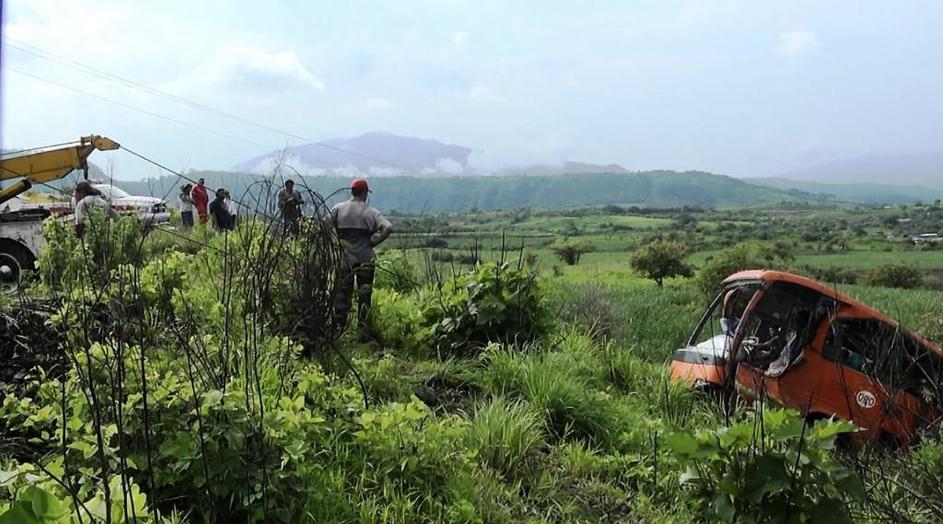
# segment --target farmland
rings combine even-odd
[[[821,421],[806,430],[799,413],[749,404],[727,413],[712,397],[680,387],[667,378],[671,353],[684,344],[708,299],[691,278],[668,278],[662,287],[636,273],[628,263],[634,251],[656,240],[679,242],[695,272],[737,245],[763,246],[777,267],[819,277],[898,318],[905,326],[936,340],[943,336],[943,294],[938,290],[943,251],[905,241],[912,233],[943,230],[941,207],[808,207],[789,203],[779,207],[736,210],[595,208],[553,211],[522,210],[392,217],[398,232],[382,247],[370,323],[364,330],[333,325],[325,301],[329,279],[311,278],[311,267],[329,275],[335,251],[317,224],[283,243],[271,226],[247,220],[227,236],[208,231],[144,232],[130,218],[95,224],[82,244],[61,224],[47,224],[48,249],[32,284],[2,302],[4,322],[44,319],[45,330],[7,335],[9,343],[62,355],[43,370],[9,382],[0,409],[0,512],[18,521],[269,522],[637,522],[780,521],[784,515],[799,522],[893,520],[938,521],[943,451],[935,427],[911,450],[840,451],[834,441],[855,428],[841,421]],[[866,285],[882,264],[913,263],[921,278],[912,290]],[[569,264],[559,255],[566,246],[582,251],[577,263]],[[893,483],[876,464],[894,467]]]

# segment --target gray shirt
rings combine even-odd
[[[371,242],[371,237],[380,230],[391,226],[390,222],[376,209],[361,200],[352,199],[335,205],[331,210],[330,216],[338,232],[339,237],[348,243],[350,253],[360,262],[369,262],[373,260],[374,254]]]

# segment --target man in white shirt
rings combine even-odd
[[[342,269],[335,296],[334,312],[335,318],[341,325],[345,325],[352,301],[352,295],[355,288],[358,296],[358,320],[361,327],[365,324],[370,307],[372,295],[372,287],[375,269],[373,248],[383,242],[393,231],[392,225],[380,212],[367,203],[367,196],[370,191],[366,180],[359,178],[353,180],[350,187],[351,198],[334,206],[331,210],[329,218],[333,223],[339,237],[345,243],[347,263]]]
[[[102,197],[102,193],[96,189],[87,181],[81,181],[76,186],[74,193],[76,203],[74,211],[74,217],[76,225],[76,232],[79,237],[83,236],[87,219],[92,208],[97,207],[104,209],[106,214],[110,218],[117,217],[117,214],[112,208],[109,202]]]

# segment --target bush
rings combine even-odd
[[[536,272],[530,268],[514,268],[510,264],[485,263],[454,278],[439,290],[437,295],[427,296],[423,314],[426,325],[431,326],[436,346],[440,352],[461,354],[476,353],[490,342],[525,344],[533,341],[547,333],[550,327],[550,316],[543,299],[543,294]]]
[[[716,254],[697,272],[696,281],[699,289],[706,295],[712,295],[718,292],[724,279],[736,272],[749,269],[788,269],[791,257],[790,253],[777,250],[773,245],[765,244],[739,243]]]
[[[631,258],[631,265],[634,269],[645,277],[654,280],[660,288],[664,279],[678,276],[689,277],[693,274],[692,268],[684,262],[686,250],[684,246],[678,242],[664,241],[652,241],[636,251]]]
[[[560,305],[560,316],[562,320],[573,323],[587,332],[596,340],[601,342],[613,338],[624,325],[626,314],[622,305],[617,304],[609,287],[592,283],[582,285],[578,287],[567,286],[565,296]]]
[[[374,286],[376,288],[382,288],[391,289],[400,293],[407,293],[419,287],[418,276],[415,266],[410,260],[406,252],[399,250],[390,250],[380,254],[375,263],[376,268]]]
[[[792,410],[765,410],[756,423],[745,422],[712,430],[702,430],[695,434],[677,433],[668,436],[665,441],[680,461],[691,464],[681,478],[682,483],[691,487],[697,499],[697,510],[711,516],[706,520],[728,522],[780,522],[786,514],[795,522],[852,522],[848,504],[859,504],[865,501],[864,485],[858,476],[832,460],[829,453],[839,435],[855,430],[852,423],[845,421],[820,420],[809,430],[804,416]]]
[[[379,288],[374,291],[370,313],[370,326],[382,345],[389,349],[415,355],[426,354],[431,342],[430,338],[431,330],[424,325],[419,300],[415,295],[405,295],[387,288]]]
[[[885,287],[910,289],[920,287],[923,282],[923,273],[915,264],[899,264],[891,263],[882,265],[868,273],[863,281],[867,285]]]
[[[591,247],[584,242],[573,240],[565,240],[549,246],[552,252],[562,261],[568,265],[578,265],[582,254],[591,251]]]

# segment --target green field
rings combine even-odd
[[[813,422],[796,411],[776,410],[763,401],[729,404],[671,381],[668,362],[687,340],[711,297],[697,285],[714,260],[723,260],[738,245],[771,250],[782,268],[807,273],[838,266],[842,280],[863,281],[881,264],[911,262],[922,271],[912,290],[844,283],[838,289],[876,307],[932,340],[943,340],[943,293],[934,279],[943,251],[919,250],[904,240],[909,232],[895,217],[902,209],[784,208],[759,210],[631,212],[627,210],[526,211],[391,217],[398,231],[380,250],[371,313],[362,327],[335,324],[332,287],[343,272],[329,255],[337,252],[333,232],[314,227],[287,238],[249,219],[228,235],[205,230],[145,232],[131,216],[112,223],[95,216],[82,243],[62,222],[48,222],[49,245],[35,275],[18,294],[0,299],[0,470],[0,522],[631,522],[777,522],[792,514],[796,522],[939,522],[943,446],[932,424],[909,449],[849,449],[852,423],[828,420]],[[632,254],[657,240],[679,242],[696,268],[692,277],[667,278],[662,287],[631,269]],[[586,251],[577,264],[564,263],[559,249],[575,245]],[[933,409],[943,407],[935,390],[920,392]]]

